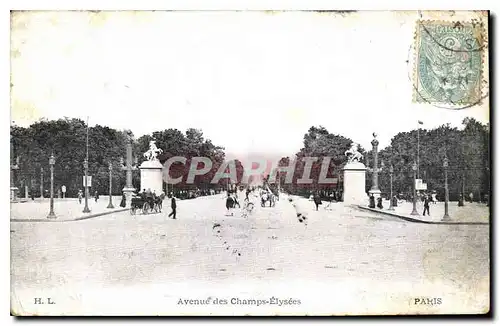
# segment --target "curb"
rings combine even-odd
[[[30,219],[32,220],[24,219],[11,219],[10,222],[71,222],[89,219],[101,216],[120,212],[127,211],[131,208],[123,208],[119,209],[116,209],[111,211],[107,211],[99,213],[82,216],[72,219],[60,220],[54,219],[56,220],[44,219]]]
[[[373,209],[371,208],[358,205],[354,205],[356,208],[367,211],[399,218],[409,222],[427,224],[434,224],[457,225],[488,225],[491,223],[487,222],[455,222],[449,221],[451,222],[441,221],[425,221],[420,219],[412,218],[407,216],[401,215],[384,210],[377,209]]]

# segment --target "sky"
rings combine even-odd
[[[459,127],[464,117],[473,117],[484,123],[489,121],[488,102],[463,110],[449,110],[430,105],[413,103],[413,66],[415,22],[420,16],[418,12],[363,12],[343,15],[311,12],[62,12],[15,12],[11,18],[11,121],[25,127],[41,118],[54,119],[69,117],[89,118],[90,125],[99,124],[118,129],[130,129],[138,136],[169,128],[176,128],[183,131],[190,127],[202,129],[205,137],[226,148],[226,154],[237,156],[252,153],[278,156],[296,153],[302,146],[303,136],[311,126],[323,125],[331,132],[348,137],[369,150],[373,132],[377,133],[381,148],[386,147],[396,133],[417,128],[419,119],[425,123],[420,127],[430,129],[446,123]]]

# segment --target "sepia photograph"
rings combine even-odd
[[[14,316],[308,316],[485,315],[490,313],[490,221],[491,197],[489,11],[177,10],[102,10],[12,10],[10,16],[10,314]]]

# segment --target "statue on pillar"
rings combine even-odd
[[[158,148],[155,143],[157,142],[155,140],[151,140],[149,144],[149,150],[144,153],[143,156],[146,157],[147,160],[151,161],[158,160],[157,158],[158,154],[160,154],[163,152],[162,149]]]
[[[346,155],[348,159],[348,163],[361,162],[363,155],[358,151],[359,145],[356,143],[352,143],[350,149],[349,148],[346,152],[345,150],[345,157]]]
[[[158,154],[163,153],[163,150],[157,147],[155,139],[149,142],[149,149],[143,155],[147,160],[143,161],[139,168],[141,172],[141,184],[140,189],[150,189],[160,195],[163,191],[163,166],[160,162],[158,158]]]
[[[343,169],[343,182],[342,201],[347,205],[353,205],[351,204],[359,205],[363,204],[366,200],[365,185],[366,181],[365,180],[366,168],[361,161],[363,156],[359,151],[359,145],[356,143],[352,143],[349,148],[345,153],[348,159],[347,163]]]

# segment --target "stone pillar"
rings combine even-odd
[[[343,202],[347,205],[354,205],[352,204],[362,205],[366,204],[368,200],[365,190],[365,186],[366,168],[364,164],[359,162],[352,162],[346,164],[343,170]]]
[[[159,195],[163,192],[163,167],[161,163],[157,160],[149,160],[143,162],[139,168],[141,175],[141,181],[140,179],[141,184],[140,191],[149,189]]]
[[[122,191],[124,192],[126,199],[126,206],[130,208],[132,195],[136,190],[133,186],[132,179],[132,172],[137,169],[136,165],[133,165],[132,144],[131,140],[128,140],[126,147],[126,161],[124,166],[122,158],[122,170],[126,170],[126,184]]]
[[[375,133],[373,134],[374,138],[371,143],[372,145],[372,150],[374,157],[372,171],[372,186],[369,192],[369,194],[374,196],[375,200],[376,200],[381,196],[381,192],[379,188],[378,181],[378,174],[380,171],[378,167],[378,146],[379,142],[376,138],[377,135]]]

